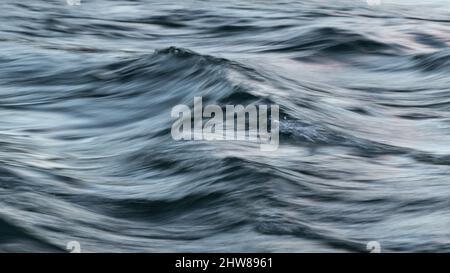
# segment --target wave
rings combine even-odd
[[[436,52],[421,54],[417,55],[412,58],[411,62],[414,63],[414,67],[423,71],[428,72],[448,71],[450,67],[450,50],[441,50]]]
[[[112,2],[89,1],[76,8],[62,6],[56,1],[29,4],[5,3],[11,11],[3,20],[0,59],[0,245],[0,251],[66,251],[67,241],[80,241],[83,252],[237,252],[364,251],[368,241],[380,241],[383,251],[448,251],[448,234],[443,228],[448,224],[449,108],[449,58],[445,22],[429,19],[427,28],[419,29],[413,11],[390,4],[391,11],[362,5],[356,7],[321,1],[287,2],[282,5],[268,3],[264,7],[250,3],[215,3],[215,10],[196,5],[184,8],[145,0]],[[170,136],[172,107],[178,104],[192,105],[196,96],[202,96],[204,104],[230,105],[275,104],[280,106],[280,147],[275,153],[263,153],[252,143],[237,141],[174,141]],[[419,18],[422,24],[427,16],[425,10]]]
[[[322,28],[308,29],[297,36],[283,41],[271,43],[267,46],[271,47],[264,51],[269,52],[287,52],[302,53],[315,56],[341,56],[347,54],[355,54],[366,55],[370,54],[383,55],[398,55],[402,50],[402,46],[396,44],[383,42],[359,33],[342,29],[330,27],[320,27]]]

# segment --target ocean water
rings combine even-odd
[[[335,1],[254,0],[208,1],[129,1],[81,0],[80,5],[68,5],[66,1],[2,0],[0,7],[0,252],[65,252],[69,241],[79,242],[82,252],[367,252],[367,242],[378,241],[382,252],[450,252],[450,1],[383,0],[378,6],[361,0]],[[171,108],[178,104],[192,105],[195,96],[202,96],[205,104],[275,104],[280,106],[280,145],[276,152],[263,152],[250,143],[231,141],[174,141],[171,136]]]

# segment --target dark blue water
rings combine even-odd
[[[68,6],[65,1],[3,0],[0,4],[0,252],[65,251],[68,241],[79,241],[83,252],[205,252],[218,251],[299,252],[366,251],[368,241],[379,241],[382,251],[449,252],[450,246],[450,1],[385,1],[379,6],[370,6],[364,1],[237,1],[123,1],[81,0],[81,6]],[[278,104],[280,108],[280,148],[268,154],[247,142],[179,142],[171,139],[171,108],[180,103],[192,105],[194,96],[203,96],[204,104]]]

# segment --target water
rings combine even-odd
[[[0,229],[0,252],[65,251],[68,241],[79,241],[83,252],[192,252],[230,251],[293,252],[365,252],[368,241],[379,241],[382,251],[450,252],[450,1],[383,1],[381,5],[369,5],[364,1],[185,1],[124,1],[82,0],[80,6],[70,6],[63,1],[21,1],[3,0],[0,5]],[[194,96],[203,96],[204,104],[278,104],[280,108],[280,148],[274,153],[261,152],[255,145],[243,142],[176,142],[170,136],[172,106],[182,103],[192,105]]]

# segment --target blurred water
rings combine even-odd
[[[126,1],[82,0],[80,6],[68,6],[65,1],[5,0],[0,3],[0,210],[0,252],[64,251],[68,241],[79,241],[84,252],[121,252],[228,251],[296,252],[365,251],[368,241],[379,241],[383,251],[450,251],[450,14],[450,1],[383,1],[379,6],[370,6],[364,1],[264,1]],[[278,104],[282,112],[280,149],[274,153],[262,152],[252,144],[235,142],[175,142],[170,135],[172,106],[182,103],[192,105],[194,96],[203,96],[205,104]]]

